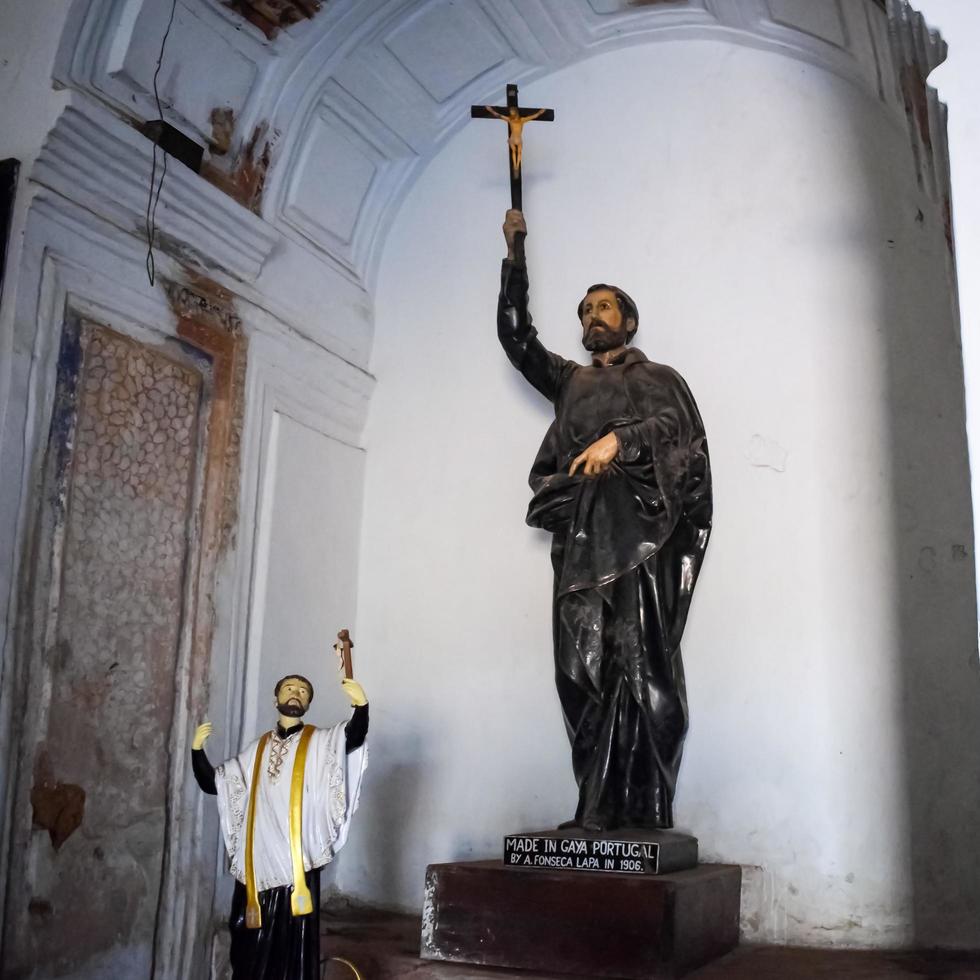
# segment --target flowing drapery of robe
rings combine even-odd
[[[702,420],[686,383],[672,368],[649,361],[637,348],[627,348],[612,364],[581,366],[543,348],[527,310],[527,275],[524,266],[504,261],[498,310],[498,335],[509,358],[533,386],[555,404],[555,416],[533,464],[529,480],[533,494],[526,521],[553,533],[552,556],[555,578],[553,618],[556,680],[580,793],[575,823],[593,829],[673,826],[672,804],[688,717],[680,642],[711,527],[710,465]],[[612,431],[620,445],[615,462],[600,476],[567,475],[572,461],[592,443]]]
[[[231,956],[234,980],[312,980],[319,977],[319,870],[329,862],[346,841],[352,816],[358,805],[361,781],[367,762],[367,744],[347,753],[344,723],[312,732],[305,764],[301,839],[304,868],[314,905],[312,914],[293,917],[289,904],[293,878],[289,834],[289,806],[291,777],[299,734],[283,738],[274,733],[265,747],[257,789],[251,785],[258,740],[214,770],[219,818],[236,885],[230,922],[232,941]],[[253,863],[262,917],[261,929],[245,928],[245,871],[246,823],[251,792],[257,791],[253,849]]]

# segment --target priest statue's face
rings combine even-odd
[[[601,284],[591,288],[579,305],[578,312],[583,332],[583,346],[592,353],[614,350],[627,344],[636,331],[637,319],[632,301],[618,290],[605,284]]]
[[[274,692],[277,711],[283,716],[297,718],[305,714],[309,707],[313,696],[312,686],[304,677],[297,675],[289,675],[280,680],[277,684]]]

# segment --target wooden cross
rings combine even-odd
[[[349,630],[345,628],[338,631],[338,642],[335,644],[334,649],[340,661],[346,679],[353,679],[352,664],[352,653],[353,643],[350,637]]]
[[[531,121],[553,121],[555,117],[552,109],[525,108],[518,105],[518,88],[516,84],[508,84],[506,88],[507,98],[507,105],[503,107],[481,106],[471,106],[471,118],[497,118],[508,123],[508,150],[511,188],[511,207],[522,211],[522,133],[524,125]]]

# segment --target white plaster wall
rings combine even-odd
[[[22,161],[6,259],[6,283],[0,303],[0,433],[4,428],[4,420],[10,394],[13,357],[13,292],[21,258],[26,217],[31,195],[26,178],[44,137],[67,98],[65,93],[55,91],[51,83],[52,66],[69,7],[66,3],[48,8],[31,0],[8,0],[3,9],[4,28],[0,33],[0,103],[3,107],[3,123],[0,127],[0,159],[14,158]],[[16,504],[16,497],[5,493],[0,499],[0,524]],[[9,563],[0,559],[0,595],[7,595],[9,582],[3,572]],[[6,608],[0,602],[0,651],[3,646],[6,630]],[[3,542],[5,550],[12,542]]]
[[[599,56],[522,89],[523,103],[557,107],[557,124],[527,127],[525,194],[534,317],[547,345],[567,356],[581,356],[573,310],[586,284],[601,279],[621,283],[640,303],[639,347],[685,375],[703,411],[712,450],[716,494],[715,529],[684,643],[692,722],[676,806],[677,825],[700,836],[703,857],[744,865],[743,930],[747,939],[826,945],[975,944],[980,941],[976,831],[977,680],[973,567],[956,549],[971,542],[960,357],[948,289],[940,208],[917,191],[906,122],[849,83],[798,62],[720,42],[670,42]],[[504,833],[547,826],[572,816],[576,794],[552,680],[548,536],[525,527],[526,475],[551,410],[510,367],[496,342],[494,317],[506,191],[502,128],[481,122],[455,136],[410,193],[390,234],[377,291],[373,371],[379,379],[370,414],[359,602],[360,673],[372,701],[372,765],[359,816],[336,881],[348,893],[383,904],[418,907],[427,863],[498,855]]]
[[[55,55],[70,4],[56,4],[49,10],[31,0],[6,0],[4,7],[4,29],[0,36],[0,94],[4,101],[4,123],[0,140],[0,153],[4,158],[12,156],[24,160],[33,159],[60,106],[64,104],[65,96],[56,94],[51,82],[51,73]]]
[[[54,91],[51,81],[52,66],[69,8],[69,4],[58,4],[49,9],[30,0],[8,0],[4,5],[4,28],[0,35],[0,98],[4,107],[3,124],[0,128],[0,159],[15,158],[21,161],[20,183],[7,260],[7,279],[11,279],[18,264],[27,205],[24,193],[27,173],[40,148],[43,139],[67,99],[66,93]],[[0,411],[4,401],[5,372],[0,369]],[[8,362],[7,349],[0,347],[0,364]],[[0,344],[8,338],[8,331],[0,328]],[[4,302],[4,309],[9,313],[9,302]]]
[[[273,692],[276,681],[290,670],[301,673],[312,680],[317,694],[310,718],[320,725],[332,724],[349,714],[350,704],[340,687],[333,645],[339,628],[352,626],[356,595],[356,559],[360,526],[364,453],[283,412],[275,412],[269,433],[271,444],[259,516],[259,545],[256,556],[252,630],[259,653],[258,667],[251,672],[243,726],[247,739],[266,731],[274,718]]]

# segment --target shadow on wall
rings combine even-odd
[[[976,946],[980,941],[980,832],[975,815],[980,811],[980,667],[977,656],[972,517],[961,358],[949,321],[915,323],[898,315],[886,344],[895,522],[899,663],[903,687],[902,713],[909,815],[915,941],[922,945]],[[917,282],[909,277],[889,300],[895,312],[925,305],[916,293]]]
[[[915,153],[920,193],[904,193],[895,186],[907,187],[909,158],[884,161],[865,142],[868,188],[881,226],[890,229],[879,250],[882,282],[891,284],[881,295],[877,322],[886,326],[881,337],[891,500],[883,502],[892,516],[894,626],[899,684],[899,715],[908,803],[908,844],[913,906],[912,941],[916,946],[980,947],[980,737],[980,666],[977,648],[973,526],[965,419],[964,377],[955,289],[954,257],[949,234],[948,190],[930,193],[929,161]],[[924,118],[913,110],[910,125],[921,128]],[[921,100],[925,105],[925,82],[919,78]]]
[[[407,831],[419,816],[421,781],[420,765],[413,761],[393,761],[386,766],[382,775],[377,772],[378,780],[373,805],[361,807],[355,818],[362,817],[361,833],[364,840],[371,840],[370,862],[372,866],[369,872],[372,879],[374,895],[395,896],[404,892],[404,883],[398,878],[406,873],[403,851]],[[384,796],[395,805],[382,805],[383,801],[378,798],[382,779]],[[397,907],[397,903],[383,899],[379,904],[383,907]]]

